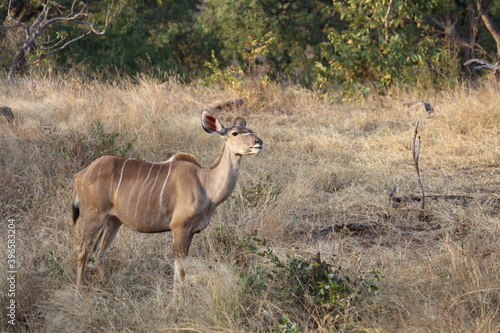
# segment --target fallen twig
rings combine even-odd
[[[446,200],[459,200],[465,203],[477,199],[482,204],[490,202],[495,203],[493,202],[500,203],[500,198],[490,198],[492,197],[478,199],[474,197],[470,196],[458,195],[425,195],[425,198],[435,200],[441,199]],[[389,198],[391,207],[392,205],[395,209],[394,204],[399,204],[409,202],[421,202],[422,198],[421,196],[418,196],[410,194],[400,197],[395,197],[393,196]]]
[[[379,225],[376,223],[345,223],[343,224],[338,224],[331,226],[326,227],[320,230],[319,233],[320,235],[324,235],[328,234],[332,232],[339,232],[343,230],[347,230],[353,232],[362,232],[371,229],[373,229]]]
[[[499,69],[500,71],[500,66],[497,62],[497,64],[491,64],[481,59],[471,59],[464,63],[464,66],[466,66],[474,64],[480,64],[476,66],[473,68],[477,70],[485,68],[491,70],[492,70],[496,73]]]

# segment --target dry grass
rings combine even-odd
[[[170,234],[144,235],[123,228],[107,254],[107,264],[113,276],[109,285],[100,284],[94,264],[86,272],[87,289],[80,294],[75,288],[76,252],[79,240],[68,224],[70,216],[69,206],[73,175],[89,162],[88,142],[95,139],[92,130],[99,121],[106,131],[125,134],[118,144],[125,144],[135,133],[139,137],[128,155],[158,162],[179,151],[195,154],[202,165],[209,165],[217,156],[221,142],[200,129],[200,111],[213,101],[233,97],[229,91],[194,85],[186,86],[172,80],[162,85],[147,77],[133,83],[124,79],[113,84],[87,83],[74,79],[58,84],[54,79],[16,87],[0,86],[0,106],[11,106],[16,118],[12,126],[0,118],[0,216],[3,226],[10,217],[17,221],[18,331],[25,332],[136,332],[193,331],[208,332],[275,331],[285,314],[303,331],[423,332],[497,332],[500,325],[500,119],[500,87],[495,83],[485,83],[479,90],[455,89],[456,100],[449,100],[431,92],[374,97],[361,105],[333,104],[315,93],[295,87],[275,87],[249,101],[239,110],[219,113],[224,124],[231,124],[236,116],[243,116],[265,144],[264,153],[243,159],[240,182],[232,198],[218,208],[209,228],[195,238],[187,265],[188,287],[184,300],[173,294],[172,243]],[[242,258],[216,232],[226,228],[241,236],[256,230],[271,242],[277,254],[283,255],[293,248],[305,259],[320,251],[323,258],[335,257],[336,264],[359,275],[376,269],[383,274],[379,294],[366,294],[330,318],[323,312],[294,307],[288,301],[275,299],[270,291],[257,294],[249,293],[237,272],[254,266],[256,258]],[[388,193],[396,185],[396,196],[419,194],[411,158],[411,141],[415,122],[419,120],[422,145],[420,163],[426,194],[470,196],[468,201],[437,199],[427,201],[426,211],[418,211],[416,203],[388,209]],[[402,110],[401,101],[425,98],[435,107],[434,115],[421,110]],[[246,191],[259,182],[271,187],[257,203],[243,204]],[[346,229],[329,233],[319,232],[328,226],[366,222],[374,227],[353,233]],[[11,330],[5,319],[6,280],[1,278],[2,330]],[[0,227],[0,248],[6,249],[7,230]],[[1,271],[6,271],[6,259],[0,259]],[[271,181],[262,180],[263,173],[271,174]],[[233,262],[237,257],[243,264]]]

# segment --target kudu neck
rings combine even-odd
[[[207,171],[206,184],[207,193],[212,202],[218,205],[227,199],[231,194],[236,186],[239,175],[239,170],[241,158],[243,156],[231,152],[227,145],[229,144],[225,142],[220,154],[217,159]]]

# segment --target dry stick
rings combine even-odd
[[[429,213],[438,214],[444,219],[451,222],[455,221],[451,219],[444,213],[442,213],[438,211],[432,211],[427,209],[411,208],[403,207],[405,208],[397,208],[385,207],[371,204],[367,204],[366,206],[371,207],[387,210],[388,209],[392,211],[412,211],[416,212]]]
[[[416,152],[415,146],[415,142],[417,137],[418,131],[419,122],[417,121],[413,138],[413,147],[412,152],[414,164],[416,170],[418,183],[420,189],[421,195],[421,209],[424,210],[425,204],[425,197],[423,188],[420,176],[419,165],[418,166],[420,151],[420,136],[418,136],[418,149]]]
[[[391,191],[389,195],[388,194],[389,203],[388,207],[391,207],[393,201],[393,197],[396,191],[396,186],[394,186]],[[387,210],[386,214],[389,218],[390,214],[390,211],[388,211]]]

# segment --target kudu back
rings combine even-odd
[[[225,142],[215,162],[208,168],[201,167],[192,155],[179,153],[162,163],[153,163],[127,158],[111,156],[101,157],[76,174],[72,204],[73,217],[72,221],[73,227],[81,214],[84,220],[82,224],[82,238],[78,253],[77,285],[81,285],[83,274],[89,251],[92,249],[101,278],[106,281],[107,277],[104,261],[106,252],[122,224],[137,232],[152,233],[172,231],[174,243],[175,281],[182,281],[184,277],[183,260],[187,255],[194,234],[206,228],[216,207],[226,200],[235,188],[239,174],[240,161],[243,155],[258,154],[263,148],[263,142],[246,125],[244,118],[237,118],[231,128],[225,128],[217,118],[205,110],[202,114],[202,126],[206,132],[219,135]]]

